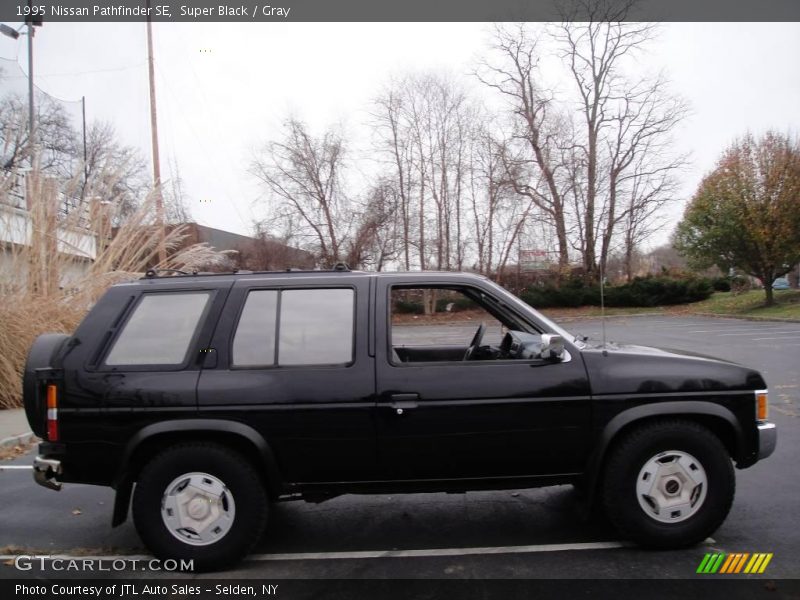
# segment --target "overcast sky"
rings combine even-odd
[[[159,127],[163,179],[171,177],[170,162],[177,162],[193,215],[199,223],[241,233],[251,233],[253,220],[264,215],[256,201],[260,190],[246,171],[254,149],[277,136],[281,121],[290,113],[306,121],[316,133],[337,122],[357,140],[368,140],[367,118],[370,102],[390,75],[418,69],[448,70],[467,76],[486,51],[491,28],[488,24],[364,23],[236,23],[226,24],[160,23],[154,25]],[[677,150],[691,153],[691,169],[684,173],[683,200],[688,199],[704,173],[711,169],[723,148],[744,131],[759,133],[771,128],[796,134],[800,131],[800,23],[678,23],[662,25],[660,36],[642,60],[647,71],[665,70],[672,82],[672,91],[688,99],[693,113],[680,129]],[[46,23],[35,35],[35,83],[47,93],[70,101],[86,96],[87,118],[112,121],[123,141],[137,146],[150,158],[145,24],[104,24]],[[27,73],[27,40],[0,37],[0,57],[17,61]],[[681,212],[675,207],[672,222],[655,241],[663,243]],[[469,79],[469,84],[483,94],[480,84]]]

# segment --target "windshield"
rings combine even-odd
[[[531,312],[535,313],[536,319],[551,331],[561,336],[567,341],[571,342],[581,349],[585,348],[585,343],[577,337],[521,300],[515,295],[500,285],[492,281],[487,279],[487,283],[501,292],[503,300],[510,300],[513,305],[522,313]]]

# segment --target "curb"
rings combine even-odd
[[[680,313],[658,312],[652,312],[648,313],[635,313],[627,314],[605,315],[605,319],[620,318],[652,317],[656,316],[677,318],[698,317],[728,319],[732,319],[757,322],[771,322],[800,323],[800,319],[743,315],[714,313]],[[564,317],[558,317],[550,316],[543,312],[548,318],[559,323],[580,320],[599,320],[603,318],[601,315],[580,315]]]
[[[610,319],[625,318],[648,317],[657,317],[670,316],[669,314],[662,312],[633,313],[627,314],[588,315],[576,315],[561,317],[547,315],[545,311],[540,311],[549,319],[558,323],[567,322],[578,320],[593,320]]]
[[[736,319],[740,320],[753,321],[781,322],[792,323],[800,323],[800,319],[781,317],[776,317],[743,315],[712,313],[691,313],[697,316],[723,318]]]
[[[29,431],[25,433],[5,438],[0,441],[0,448],[20,445],[32,443],[38,438],[34,433]]]

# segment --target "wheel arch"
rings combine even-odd
[[[677,401],[675,402],[662,402],[633,407],[618,414],[607,423],[594,446],[586,471],[586,487],[589,495],[588,500],[593,503],[603,469],[610,451],[616,443],[632,430],[657,420],[675,418],[687,420],[704,426],[718,437],[732,458],[736,461],[742,455],[744,444],[742,428],[736,417],[729,409],[716,403],[700,401]]]
[[[114,480],[116,495],[112,521],[112,526],[117,526],[126,520],[129,509],[132,487],[144,465],[162,450],[173,445],[192,441],[215,442],[236,450],[251,461],[263,477],[264,484],[270,497],[274,499],[286,492],[286,485],[281,473],[275,456],[267,441],[255,429],[244,423],[221,419],[182,419],[156,423],[145,427],[136,433],[127,443],[120,462],[121,467]]]

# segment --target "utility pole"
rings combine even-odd
[[[150,102],[153,169],[154,190],[155,198],[157,227],[159,228],[158,257],[159,264],[163,266],[166,261],[165,231],[163,197],[161,190],[161,183],[156,104],[152,31],[152,25],[150,15],[150,4],[149,0],[145,3],[148,9],[147,26],[148,65]]]
[[[31,151],[31,161],[33,164],[33,154],[35,146],[35,137],[34,94],[33,55],[33,46],[34,26],[33,19],[31,18],[27,21],[28,31],[28,74],[29,96],[29,136]]]

